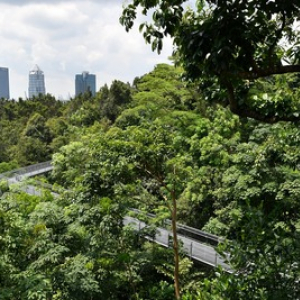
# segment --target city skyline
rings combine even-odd
[[[45,74],[36,63],[33,68],[29,71],[28,82],[28,96],[25,91],[25,99],[36,97],[40,95],[40,94],[45,95],[46,93]],[[97,93],[96,82],[96,75],[92,74],[88,71],[82,71],[82,74],[75,74],[75,86],[74,84],[75,96],[76,96],[87,91],[91,92],[93,96]],[[10,90],[9,77],[9,68],[0,66],[0,98],[11,99],[9,91]]]
[[[0,0],[0,6],[1,12],[0,25],[2,29],[0,34],[1,47],[0,52],[0,66],[8,66],[10,73],[10,97],[14,99],[23,98],[28,90],[28,71],[35,64],[41,66],[46,75],[46,84],[47,92],[58,98],[66,99],[74,96],[74,74],[88,69],[91,74],[96,74],[98,88],[115,80],[132,83],[135,77],[143,75],[153,70],[156,64],[163,63],[170,63],[168,57],[172,55],[173,48],[171,39],[167,39],[164,44],[164,49],[160,55],[151,51],[151,45],[147,45],[138,30],[138,24],[141,20],[137,19],[137,24],[131,32],[127,33],[124,28],[120,25],[119,20],[122,10],[123,0],[104,1],[100,0],[48,1],[44,0],[38,1],[6,1]],[[10,21],[13,15],[13,22]]]

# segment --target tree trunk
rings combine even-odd
[[[175,263],[174,270],[174,282],[175,292],[175,296],[177,300],[180,299],[180,293],[179,274],[179,251],[177,233],[177,208],[175,192],[174,191],[171,193],[172,199],[173,208],[172,211],[172,226],[173,240],[174,260],[174,265]]]

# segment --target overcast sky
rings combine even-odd
[[[75,90],[74,82],[75,74],[80,74],[83,70],[97,75],[97,90],[106,83],[110,85],[111,81],[115,79],[131,83],[134,77],[142,75],[152,70],[157,63],[168,62],[168,58],[172,52],[172,44],[170,40],[165,43],[163,52],[159,55],[156,53],[152,53],[150,45],[146,45],[136,26],[131,32],[127,33],[119,23],[119,19],[122,9],[123,0],[47,0],[10,0],[0,1],[0,67],[9,67],[10,91],[10,97],[16,99],[28,95],[28,72],[37,64],[44,72],[45,76],[46,92],[63,99],[74,96]]]

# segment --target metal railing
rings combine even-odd
[[[189,238],[204,242],[210,245],[216,246],[225,239],[217,236],[189,226],[183,224],[177,223],[177,232],[185,237],[189,237]],[[138,215],[145,214],[145,216],[150,218],[151,219],[157,218],[155,214],[148,213],[145,213],[137,209],[131,208],[128,210]],[[171,220],[167,219],[162,220],[164,221],[158,225],[166,228],[171,226]]]
[[[216,267],[220,265],[227,271],[230,272],[232,271],[230,267],[222,256],[218,254],[214,247],[209,245],[204,244],[198,241],[182,235],[178,233],[178,239],[180,242],[182,251],[192,259],[196,260],[210,266]],[[144,237],[152,241],[165,247],[172,247],[173,234],[170,230],[156,226],[154,234],[148,233],[144,230],[148,227],[147,223],[135,218],[127,216],[125,216],[122,224],[132,226],[132,228],[136,230],[144,233]],[[228,255],[225,259],[229,259]]]
[[[51,161],[47,161],[47,162],[40,163],[24,167],[5,172],[5,173],[0,174],[0,179],[5,178],[15,177],[19,175],[19,176],[26,175],[26,177],[30,177],[33,176],[47,172],[51,171],[53,168],[52,164],[51,166]]]

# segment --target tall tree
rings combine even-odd
[[[267,110],[261,110],[259,105],[253,106],[253,102],[248,97],[250,89],[257,79],[279,74],[300,72],[300,36],[298,27],[300,4],[298,0],[284,1],[268,1],[264,0],[244,1],[233,0],[225,1],[208,0],[204,1],[197,1],[196,10],[189,9],[185,10],[185,0],[170,1],[154,0],[155,1],[134,0],[124,8],[120,21],[127,31],[131,29],[133,25],[140,7],[143,15],[150,13],[153,19],[152,23],[144,22],[139,26],[146,41],[152,45],[152,49],[160,52],[163,45],[163,37],[168,36],[173,37],[175,48],[176,58],[184,67],[187,78],[194,80],[201,80],[205,86],[215,87],[223,104],[228,105],[231,111],[243,117],[248,117],[271,123],[283,120],[299,121],[300,102],[288,103],[292,110],[288,110],[285,114],[278,115],[278,110],[275,106]],[[267,99],[275,105],[278,99]],[[224,92],[227,92],[224,100]],[[267,102],[263,98],[262,103]]]
[[[114,80],[111,85],[109,89],[106,84],[100,91],[100,114],[102,118],[106,118],[113,122],[114,122],[117,117],[125,107],[131,100],[131,89],[130,85],[118,80]]]

